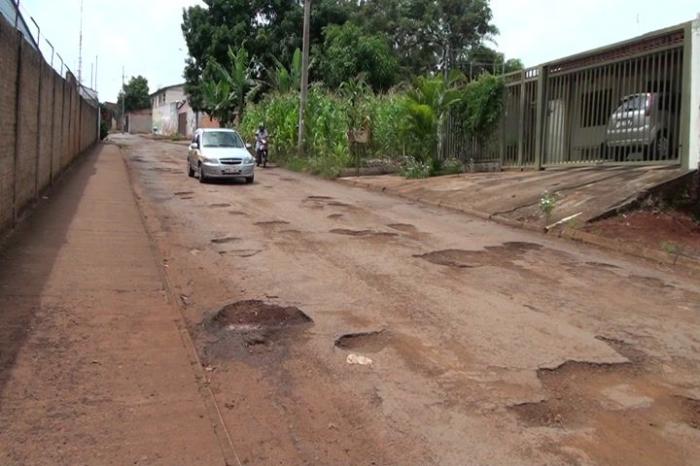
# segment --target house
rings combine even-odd
[[[185,100],[184,84],[177,84],[162,88],[150,95],[152,107],[152,131],[154,134],[171,136],[178,133],[178,108]]]
[[[184,84],[178,84],[159,89],[151,95],[153,125],[152,130],[154,134],[172,136],[177,134],[187,137],[191,137],[197,128],[215,128],[220,126],[217,121],[200,112],[193,111],[184,90]]]
[[[128,112],[126,115],[126,124],[127,132],[131,134],[145,134],[151,132],[152,124],[152,116],[151,109],[145,109]]]

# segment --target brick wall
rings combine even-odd
[[[24,209],[30,206],[53,181],[79,154],[92,146],[98,139],[98,108],[80,96],[75,79],[69,75],[65,80],[46,63],[40,53],[28,45],[17,30],[0,16],[0,120],[0,214],[0,235],[12,228]]]
[[[0,223],[0,231],[6,231],[14,222],[14,185],[15,127],[17,71],[18,59],[18,51],[20,39],[14,29],[6,27],[5,21],[0,21],[3,25],[0,29],[0,53],[3,77],[0,81]]]

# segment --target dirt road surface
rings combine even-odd
[[[179,304],[239,462],[252,465],[700,465],[700,287],[697,278],[612,254],[372,192],[277,169],[259,170],[253,186],[240,183],[201,184],[185,175],[185,146],[125,136],[113,138],[122,148],[142,212],[166,273],[168,288]]]

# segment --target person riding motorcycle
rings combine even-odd
[[[268,154],[268,141],[269,135],[264,123],[260,123],[258,129],[255,134],[256,138],[255,150],[256,152],[256,161],[258,166],[262,165],[260,164],[266,165]]]

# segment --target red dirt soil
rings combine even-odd
[[[641,210],[600,221],[584,228],[584,230],[602,236],[621,241],[637,243],[644,247],[666,250],[675,248],[680,254],[700,258],[700,224],[688,213],[681,211],[665,211]]]

